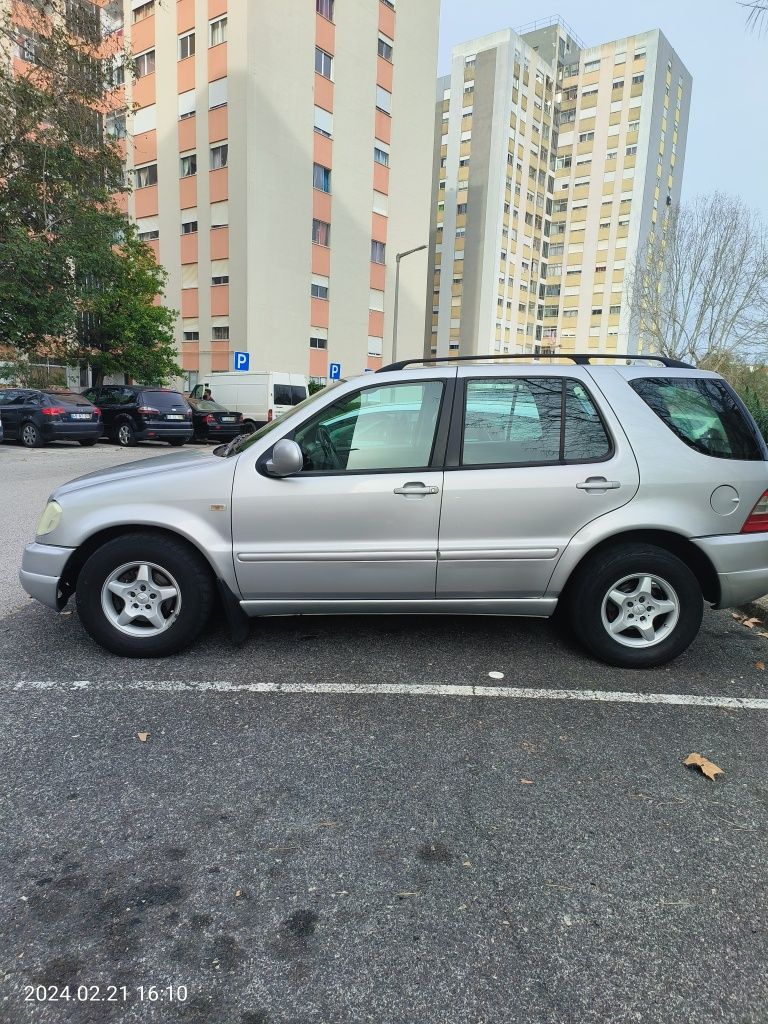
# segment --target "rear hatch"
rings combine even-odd
[[[72,422],[76,423],[89,422],[97,422],[100,418],[100,410],[84,396],[74,392],[53,392],[44,394],[49,405],[45,411],[47,415],[61,422]]]
[[[147,422],[160,423],[169,427],[173,425],[183,426],[190,425],[192,416],[191,408],[180,393],[163,390],[148,390],[141,393],[139,411]]]

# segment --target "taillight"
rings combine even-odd
[[[268,410],[267,421],[270,422],[273,420],[273,411],[274,410],[270,409]]]
[[[139,413],[146,416],[159,416],[160,414],[159,410],[155,408],[146,406],[141,406],[137,409]]]
[[[64,407],[47,407],[42,409],[43,415],[50,416],[57,416],[65,414],[66,410]]]
[[[766,490],[757,502],[750,513],[741,529],[741,533],[749,533],[768,532],[768,490]]]
[[[93,417],[97,419],[101,417],[101,412],[100,408],[94,406],[92,413]]]

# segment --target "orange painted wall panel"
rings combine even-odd
[[[160,263],[159,250],[159,239],[152,239],[146,243],[152,250],[154,254],[156,262]],[[160,296],[157,296],[158,301]]]
[[[372,231],[371,238],[383,242],[387,242],[388,219],[384,216],[373,212],[372,219]]]
[[[312,254],[311,267],[312,273],[325,276],[330,276],[330,248],[312,244]]]
[[[209,142],[215,142],[228,139],[228,106],[221,106],[209,111],[208,119],[209,131]]]
[[[379,109],[375,110],[375,137],[380,140],[389,144],[391,141],[391,117]]]
[[[198,234],[196,232],[188,234],[181,234],[180,241],[181,264],[193,264],[198,262]]]
[[[195,61],[194,57],[189,57],[183,60],[177,62],[177,87],[179,93],[191,90],[195,87]]]
[[[380,369],[383,363],[382,357],[377,357],[369,356],[367,359],[367,369],[374,371]]]
[[[313,218],[325,221],[331,223],[331,209],[332,207],[330,194],[324,192],[313,188]]]
[[[195,149],[196,143],[196,117],[188,117],[178,122],[178,146],[179,152],[184,152]]]
[[[385,194],[389,194],[389,168],[381,164],[374,162],[374,177],[373,186],[375,190]]]
[[[328,374],[328,356],[326,350],[316,349],[310,349],[309,362],[309,376],[326,378]]]
[[[228,168],[219,168],[221,169],[209,172],[209,186],[210,202],[216,202],[228,199]]]
[[[392,63],[384,58],[378,56],[377,61],[377,84],[391,92],[393,89],[393,76],[394,69]]]
[[[328,111],[333,111],[333,102],[334,90],[333,83],[323,76],[316,73],[314,77],[314,99],[315,105],[319,106]]]
[[[227,13],[228,5],[227,0],[209,0],[208,5],[208,18],[211,19],[215,18]]]
[[[181,291],[181,315],[184,317],[199,317],[198,289],[194,288],[188,288]]]
[[[329,322],[329,301],[322,299],[311,298],[310,323],[315,327],[328,328]]]
[[[378,290],[384,290],[386,279],[386,270],[385,265],[381,264],[371,263],[370,282],[370,288]]]
[[[317,13],[316,18],[316,44],[328,53],[335,54],[335,25]]]
[[[314,161],[321,164],[326,167],[332,168],[332,158],[333,148],[332,141],[318,132],[314,132]]]
[[[156,97],[156,74],[148,74],[136,80],[133,85],[133,103],[139,107],[149,106],[155,103]]]
[[[229,231],[228,227],[211,228],[210,235],[210,259],[225,259],[229,257]]]
[[[154,15],[137,22],[131,26],[131,49],[134,54],[138,54],[153,47],[155,43],[155,17]]]
[[[211,287],[211,316],[223,316],[229,314],[229,285],[218,285]]]
[[[114,196],[115,206],[124,213],[128,212],[128,193],[119,193]]]
[[[158,215],[158,187],[155,185],[136,190],[134,193],[135,207],[135,217],[139,217]]]
[[[187,209],[197,205],[197,176],[188,176],[180,179],[179,183],[180,209]]]
[[[133,156],[135,165],[139,165],[157,160],[157,134],[155,130],[152,130],[133,136]]]
[[[227,76],[227,43],[221,43],[208,49],[208,81],[210,82]]]
[[[211,347],[211,367],[213,371],[227,371],[230,367],[230,355],[228,342],[214,342]]]
[[[193,29],[195,26],[195,0],[178,0],[176,6],[177,28],[178,33]]]
[[[370,337],[384,338],[384,313],[381,311],[371,310],[369,313],[369,324],[368,333]]]
[[[383,3],[379,2],[379,30],[390,38],[394,39],[395,35],[395,12]]]
[[[196,343],[183,343],[181,351],[182,368],[186,370],[196,370],[199,365],[199,345]]]

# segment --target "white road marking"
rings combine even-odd
[[[190,681],[178,680],[116,681],[0,680],[0,692],[49,691],[86,694],[92,692],[215,693],[245,693],[287,695],[395,696],[418,697],[480,697],[531,700],[572,701],[617,704],[640,704],[768,711],[768,699],[702,695],[625,692],[594,690],[544,689],[481,685],[445,684],[300,683],[272,683],[268,682],[236,683],[228,681]]]

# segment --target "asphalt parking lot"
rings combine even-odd
[[[168,451],[166,447],[25,450],[0,446],[2,547],[0,566],[0,702],[3,734],[0,899],[0,1021],[4,1022],[210,1022],[214,1024],[523,1024],[711,1024],[763,1024],[768,1017],[768,949],[766,725],[768,721],[768,628],[744,626],[727,612],[707,612],[699,641],[670,667],[652,672],[618,671],[592,662],[555,625],[537,620],[301,618],[255,623],[244,647],[233,649],[220,623],[195,649],[167,661],[119,659],[92,645],[73,612],[60,617],[27,599],[14,580],[20,555],[50,490],[60,481],[118,462]],[[690,751],[702,752],[725,771],[715,782],[681,764]]]

